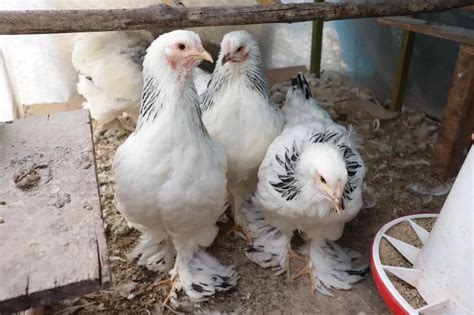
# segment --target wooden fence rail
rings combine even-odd
[[[435,0],[427,1],[413,0],[409,1],[405,0],[398,3],[324,3],[275,4],[265,5],[224,7],[171,7],[164,5],[157,5],[144,8],[99,10],[41,10],[19,11],[0,11],[0,34],[29,34],[83,32],[120,30],[131,30],[151,28],[179,28],[207,26],[297,22],[315,20],[322,20],[326,21],[346,19],[416,14],[414,13],[441,11],[474,4],[474,0]]]

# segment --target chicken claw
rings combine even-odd
[[[251,246],[253,242],[252,241],[251,233],[246,229],[242,226],[237,224],[233,224],[235,225],[228,231],[227,236],[233,233],[239,235],[241,235],[246,241],[247,245]]]
[[[154,286],[171,286],[170,290],[162,304],[163,307],[166,306],[175,293],[175,286],[176,280],[171,278],[164,279],[154,284]]]
[[[314,278],[313,269],[311,262],[309,262],[306,266],[297,273],[292,279],[293,280],[294,280],[307,274],[309,274],[310,278],[310,290],[311,294],[315,291],[316,285],[315,287],[315,282]]]

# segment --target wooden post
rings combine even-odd
[[[438,135],[437,141],[433,154],[432,165],[437,168],[444,179],[454,176],[462,162],[465,149],[468,148],[471,142],[471,134],[474,128],[474,46],[462,44],[460,48],[450,90],[448,96],[447,103],[444,110],[442,122]]]
[[[404,31],[403,38],[400,50],[399,60],[395,75],[393,91],[392,91],[390,107],[391,110],[400,110],[402,106],[403,97],[404,93],[409,70],[410,62],[413,50],[415,37],[415,33],[410,31]]]
[[[317,20],[312,22],[312,36],[311,55],[310,68],[310,72],[316,75],[317,79],[320,77],[321,65],[322,45],[323,35],[323,30],[324,20]],[[325,0],[314,0],[314,2],[319,3]]]

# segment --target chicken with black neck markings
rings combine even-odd
[[[269,147],[258,173],[259,182],[255,195],[242,209],[248,223],[249,230],[252,236],[252,245],[248,246],[245,251],[248,258],[265,268],[272,268],[278,273],[289,272],[290,257],[297,257],[307,260],[307,265],[297,276],[309,273],[311,281],[311,291],[317,290],[326,295],[332,295],[330,288],[348,289],[367,274],[369,270],[367,266],[354,266],[352,261],[360,256],[357,252],[340,247],[334,242],[342,236],[345,224],[357,215],[362,206],[362,187],[365,174],[365,167],[353,138],[351,130],[335,123],[313,98],[308,84],[302,73],[292,80],[292,87],[288,90],[283,110],[287,123],[282,133]],[[291,239],[296,230],[306,242],[305,253],[308,259],[298,255],[291,249]]]
[[[202,60],[212,61],[212,57],[202,46],[199,36],[195,32],[179,30],[161,35],[148,49],[144,62],[144,85],[137,128],[118,149],[115,155],[113,166],[116,182],[116,198],[119,209],[133,227],[142,233],[140,244],[132,252],[131,257],[137,259],[139,264],[158,272],[164,277],[169,273],[171,278],[162,282],[173,285],[167,299],[175,300],[177,291],[182,290],[194,301],[206,300],[217,292],[226,291],[237,283],[237,275],[233,268],[224,266],[203,249],[211,245],[218,232],[216,221],[224,211],[227,198],[226,183],[226,157],[224,151],[210,138],[202,121],[198,98],[193,81],[192,69]]]
[[[271,99],[267,81],[263,69],[260,50],[257,42],[250,33],[243,31],[234,31],[225,35],[221,43],[221,50],[214,71],[211,76],[207,89],[202,96],[201,106],[203,113],[203,121],[212,139],[222,145],[227,156],[228,164],[228,189],[231,196],[234,222],[247,239],[250,238],[245,222],[240,210],[242,202],[248,198],[256,189],[258,167],[262,161],[268,146],[281,132],[283,125],[283,115]]]

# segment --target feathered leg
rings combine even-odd
[[[237,284],[238,276],[233,266],[224,266],[216,259],[207,253],[203,248],[211,245],[218,232],[218,228],[214,224],[205,226],[200,226],[194,227],[186,226],[173,237],[173,243],[177,253],[175,265],[170,272],[170,281],[166,283],[172,284],[171,290],[168,296],[172,305],[177,306],[177,293],[182,290],[194,302],[204,301],[218,292],[227,291]]]
[[[170,291],[163,304],[166,304],[169,300],[173,306],[178,306],[177,297],[177,293],[182,290],[193,302],[199,302],[207,300],[218,292],[223,292],[229,290],[236,285],[238,278],[237,274],[232,266],[224,266],[216,259],[201,249],[198,249],[192,256],[182,255],[178,252],[174,268],[170,272],[170,278],[160,282],[156,285],[171,285]]]
[[[245,253],[247,258],[264,268],[271,268],[276,271],[276,274],[280,274],[286,271],[289,271],[289,257],[293,251],[291,250],[290,237],[287,236],[275,227],[272,226],[267,223],[263,215],[256,205],[251,201],[246,201],[242,206],[242,214],[245,219],[252,238],[252,244],[245,249]]]
[[[128,256],[129,260],[136,260],[138,265],[143,266],[149,270],[160,273],[160,278],[168,274],[174,264],[176,254],[173,245],[169,239],[163,239],[159,241],[145,233],[141,237],[140,242]]]
[[[320,240],[313,240],[310,249],[310,256],[312,271],[312,276],[316,289],[324,295],[333,296],[330,290],[331,288],[347,290],[351,288],[353,284],[364,278],[371,270],[367,265],[358,267],[353,266],[353,261],[359,258],[360,254],[352,250],[342,248],[333,242],[327,242],[321,243]]]

